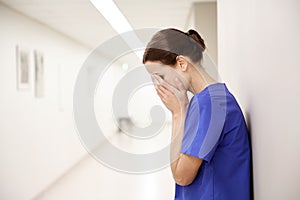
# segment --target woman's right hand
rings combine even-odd
[[[183,111],[185,111],[189,102],[186,89],[184,87],[183,83],[177,78],[175,78],[175,87],[164,80],[159,76],[157,75],[151,75],[151,77],[155,85],[155,86],[157,93],[167,108],[174,114],[180,113]]]

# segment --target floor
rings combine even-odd
[[[122,199],[127,200],[170,200],[174,199],[174,190],[175,184],[172,178],[170,167],[167,167],[162,170],[153,173],[137,175],[122,173],[109,168],[100,163],[91,156],[88,156],[81,161],[67,173],[43,193],[38,196],[35,200],[64,200],[68,199],[75,200],[118,200]],[[114,145],[118,145],[125,146],[126,140],[123,134],[116,134],[113,138]],[[135,147],[132,142],[130,146]]]

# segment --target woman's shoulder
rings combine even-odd
[[[200,109],[205,109],[209,108],[211,110],[217,111],[221,109],[222,111],[226,110],[226,108],[228,105],[228,101],[231,102],[232,100],[231,101],[232,96],[227,87],[225,83],[214,83],[216,84],[212,84],[207,87],[202,91],[201,92],[194,95],[194,99],[198,101],[194,103],[197,103]]]
[[[221,101],[227,98],[227,97],[230,93],[227,88],[225,83],[224,83],[216,82],[218,83],[211,84],[206,87],[200,92],[195,94],[194,96],[198,98],[196,99],[199,101],[204,101],[209,102],[218,100],[222,100]]]

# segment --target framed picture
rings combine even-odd
[[[28,50],[21,48],[18,44],[16,47],[16,65],[17,85],[17,89],[20,90],[26,90],[30,89],[30,53]]]
[[[34,65],[35,71],[34,75],[35,85],[35,97],[43,97],[44,95],[44,61],[43,54],[40,52],[36,50],[34,52]]]

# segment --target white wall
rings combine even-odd
[[[132,176],[119,174],[111,172],[114,176],[107,174],[103,168],[82,168],[86,162],[87,152],[81,143],[75,127],[73,116],[73,94],[76,78],[83,63],[91,51],[77,42],[31,19],[0,4],[0,89],[1,93],[0,104],[0,157],[1,161],[0,170],[0,200],[14,200],[41,199],[48,195],[56,195],[57,198],[70,197],[68,189],[81,184],[76,183],[81,176],[77,174],[85,174],[84,180],[89,181],[89,184],[83,185],[83,189],[73,194],[79,197],[88,195],[97,199],[101,193],[113,195],[117,185],[113,189],[111,185],[92,185],[97,181],[106,182],[108,178],[113,181],[123,177],[123,182],[132,182],[136,179]],[[15,48],[16,44],[29,50],[32,54],[33,50],[38,50],[44,53],[44,98],[34,98],[34,71],[31,67],[30,89],[25,91],[17,91],[16,86],[16,61]],[[108,71],[103,78],[95,96],[95,110],[98,121],[106,126],[101,128],[106,136],[113,135],[117,129],[111,111],[111,98],[116,84],[125,73],[116,62]],[[137,94],[132,96],[129,110],[134,120],[142,124],[149,123],[149,110],[153,104],[163,105],[156,95],[153,87],[144,87]],[[116,146],[125,150],[132,148],[131,152],[147,152],[162,147],[168,139],[167,134],[162,134],[165,139],[157,142],[161,137],[155,140],[143,141],[132,141],[127,138],[125,142]],[[151,175],[151,182],[147,175],[138,177],[144,183],[135,182],[148,191],[149,187],[161,189],[161,191],[174,185],[170,172],[165,170],[159,177],[165,179],[165,183]],[[158,190],[151,195],[159,195],[163,198],[173,195],[173,190],[163,193]],[[126,195],[131,195],[138,199],[142,193],[137,194],[131,191]],[[97,188],[93,193],[89,194],[89,187]],[[129,185],[122,190],[134,189],[133,185]],[[84,170],[95,170],[86,174]],[[120,182],[119,189],[125,185]],[[73,173],[80,168],[80,173]]]
[[[0,104],[0,156],[1,160],[0,171],[0,195],[2,200],[25,199],[30,199],[40,192],[72,165],[78,161],[86,152],[82,146],[78,137],[75,131],[72,112],[72,102],[73,88],[76,76],[83,62],[90,50],[70,39],[0,4],[0,89],[1,93]],[[28,91],[16,91],[16,70],[15,45],[20,45],[30,50],[37,49],[44,53],[45,64],[44,68],[45,88],[45,96],[39,99],[34,97],[33,82],[33,76],[31,76],[31,89]]]
[[[189,29],[194,29],[198,31],[201,36],[204,40],[207,48],[205,52],[209,55],[211,60],[217,65],[218,61],[217,37],[217,3],[215,2],[196,2],[198,3],[194,3],[192,8],[191,9],[187,20],[186,27],[185,26],[186,31]]]
[[[284,199],[295,200],[300,199],[300,193],[299,189],[300,183],[300,153],[300,128],[299,124],[300,114],[299,100],[300,96],[300,62],[299,58],[300,46],[300,28],[299,24],[300,14],[300,0],[219,0],[218,4],[218,20],[219,68],[223,81],[227,83],[232,92],[236,96],[246,115],[251,132],[253,157],[254,193],[255,200],[280,200]]]
[[[195,3],[195,26],[196,30],[199,30],[201,35],[202,35],[207,47],[206,51],[209,55],[213,62],[217,65],[218,61],[217,37],[217,3],[215,2],[202,2],[198,3]]]

